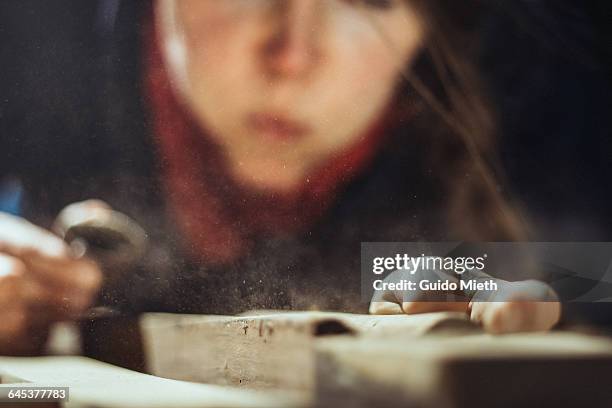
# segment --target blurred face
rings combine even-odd
[[[416,15],[403,0],[158,0],[156,7],[157,24],[164,40],[166,60],[178,92],[185,100],[197,119],[226,154],[230,170],[238,182],[254,188],[268,190],[289,190],[302,182],[309,172],[329,159],[333,154],[354,144],[381,114],[390,101],[402,71],[417,52],[422,39],[422,27]]]

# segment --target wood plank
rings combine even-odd
[[[606,406],[612,399],[612,389],[606,384],[612,376],[612,339],[564,332],[519,334],[500,336],[487,335],[470,323],[464,314],[448,313],[408,316],[377,316],[311,312],[269,313],[235,317],[213,316],[149,315],[141,321],[149,367],[159,375],[196,381],[238,385],[249,388],[275,388],[300,390],[309,395],[311,404],[323,406],[414,406],[427,407]]]
[[[381,406],[390,407],[410,406],[443,408],[510,407],[530,406],[545,407],[607,407],[612,400],[612,388],[608,385],[612,374],[612,340],[570,333],[551,333],[546,334],[521,334],[501,336],[477,335],[459,337],[439,336],[407,340],[389,339],[384,340],[328,338],[317,341],[317,379],[315,400],[322,406],[335,406],[339,404],[355,407]]]
[[[88,407],[108,408],[121,407],[131,408],[182,407],[266,407],[303,406],[304,402],[299,395],[284,392],[266,393],[212,385],[197,384],[166,379],[139,373],[82,357],[34,357],[30,358],[8,357],[0,357],[0,375],[3,384],[17,384],[28,385],[37,384],[47,386],[70,386],[70,400],[62,406],[83,408]]]
[[[463,313],[437,313],[409,316],[403,315],[379,316],[322,312],[260,312],[256,314],[231,317],[227,316],[211,316],[156,314],[146,315],[140,320],[148,368],[153,374],[169,378],[225,385],[234,385],[258,389],[265,388],[278,388],[309,391],[313,389],[315,382],[315,339],[331,335],[401,336],[416,337],[429,333],[451,330],[456,332],[475,329]]]

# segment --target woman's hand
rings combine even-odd
[[[472,321],[480,322],[487,331],[496,334],[529,331],[547,331],[557,324],[561,316],[561,306],[553,289],[543,282],[532,280],[513,282],[497,280],[501,287],[494,295],[485,301],[479,301],[473,300],[469,305],[470,317]],[[479,298],[477,293],[474,298]]]
[[[514,282],[509,282],[497,279],[499,289],[490,297],[490,291],[486,293],[486,298],[477,292],[470,302],[464,300],[460,293],[426,293],[422,291],[389,291],[377,292],[370,303],[370,314],[411,314],[444,311],[456,311],[468,313],[472,321],[480,323],[487,332],[497,334],[530,331],[545,331],[550,329],[559,321],[561,313],[561,307],[553,290],[545,283],[533,280]],[[397,271],[384,280],[393,282],[408,279],[416,282],[424,277],[420,271],[413,275]],[[451,280],[458,280],[453,276],[444,274],[443,278]]]
[[[413,314],[444,311],[452,311],[467,312],[469,307],[469,303],[461,292],[421,291],[423,290],[393,290],[376,291],[370,303],[370,314]],[[456,283],[460,282],[457,275],[447,273],[434,270],[430,271],[424,271],[419,269],[413,272],[402,270],[398,270],[388,275],[383,281],[388,284],[391,283],[410,282],[418,287],[418,283],[425,279],[446,281]]]
[[[102,275],[99,267],[92,261],[86,258],[78,259],[72,256],[70,249],[59,237],[20,218],[5,214],[0,214],[0,354],[27,354],[35,352],[44,345],[47,330],[52,322],[77,318],[89,306],[101,285]],[[73,205],[88,206],[88,202]]]

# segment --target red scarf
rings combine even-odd
[[[290,193],[258,192],[248,191],[238,186],[229,173],[220,147],[214,144],[189,110],[175,94],[167,74],[154,30],[148,29],[154,35],[144,36],[152,40],[146,46],[145,70],[146,90],[153,120],[153,129],[159,157],[162,165],[162,180],[171,217],[178,225],[178,229],[186,239],[186,246],[195,259],[214,264],[229,263],[249,251],[255,239],[304,232],[321,218],[347,183],[368,165],[380,146],[387,120],[381,118],[353,145],[332,157],[323,165],[307,177],[302,184]]]

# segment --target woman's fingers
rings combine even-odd
[[[402,302],[402,311],[407,314],[414,314],[447,311],[467,312],[468,306],[468,302],[458,301],[427,301],[423,302]]]
[[[92,260],[84,259],[69,259],[60,264],[54,263],[47,263],[41,260],[25,262],[28,272],[28,283],[27,287],[28,299],[38,304],[45,303],[52,307],[58,315],[67,318],[74,318],[84,311],[91,303],[102,283],[102,274],[99,268]]]
[[[22,282],[25,271],[25,266],[19,260],[0,253],[0,348],[5,348],[13,339],[22,337],[25,333],[27,325],[27,309],[26,304],[23,299]]]
[[[400,304],[386,301],[374,301],[370,303],[369,312],[370,314],[383,315],[387,315],[402,314],[403,312],[402,308]]]
[[[49,316],[52,311],[49,307],[53,302],[57,295],[54,290],[47,289],[37,281],[28,273],[26,265],[19,259],[6,254],[0,253],[0,311],[14,316],[13,309],[23,309],[25,314],[25,312],[33,311],[37,313],[29,313],[31,316],[36,318]],[[27,320],[34,320],[30,318]]]
[[[490,299],[490,301],[476,301],[468,302],[452,298],[451,294],[446,294],[449,300],[429,299],[421,292],[401,292],[385,291],[376,294],[370,305],[370,313],[379,315],[394,314],[413,314],[446,311],[455,311],[469,313],[471,320],[480,323],[487,332],[497,334],[530,331],[543,331],[551,329],[560,320],[561,308],[555,293],[549,286],[542,282],[530,280],[530,281],[511,282],[499,281],[501,288],[494,296],[475,296],[475,299]]]
[[[74,317],[76,313],[81,313],[91,298],[90,294],[70,294],[70,292],[59,292],[54,288],[43,285],[35,279],[28,269],[27,264],[20,259],[0,252],[0,354],[28,354],[36,351],[44,344],[50,323],[68,318]]]
[[[60,286],[63,282],[72,280],[71,273],[68,269],[72,261],[68,247],[60,238],[45,230],[36,226],[21,218],[0,213],[0,253],[4,253],[20,260],[31,273],[41,272],[39,277],[50,284],[56,284]]]
[[[428,271],[427,275],[424,270],[417,270],[415,273],[404,270],[397,270],[388,275],[384,280],[384,284],[398,284],[402,282],[412,282],[413,288],[404,286],[403,290],[376,290],[370,304],[370,313],[375,314],[414,314],[447,311],[456,311],[467,312],[468,307],[468,303],[460,293],[456,292],[442,291],[428,291],[419,289],[417,283],[425,279],[432,279],[430,275],[440,280],[446,280],[455,282],[458,280],[456,276],[437,271]]]
[[[102,273],[96,263],[86,258],[77,258],[71,255],[70,249],[59,237],[20,218],[0,213],[0,353],[27,353],[43,344],[50,324],[55,321],[76,318],[90,305],[102,283]],[[83,208],[97,209],[101,207],[98,202],[85,203]]]
[[[20,259],[29,258],[45,259],[52,261],[58,261],[66,258],[70,255],[67,245],[58,237],[45,230],[30,223],[24,219],[3,213],[0,213],[0,252],[6,253]]]
[[[10,257],[20,265],[12,267],[19,269],[27,278],[22,284],[22,289],[27,300],[36,303],[47,303],[62,314],[71,317],[83,311],[90,303],[102,283],[102,274],[97,264],[86,258],[77,259],[71,256],[68,246],[59,238],[51,233],[32,224],[20,218],[0,213],[0,252]],[[92,203],[82,205],[93,207]]]
[[[0,312],[0,317],[2,321],[0,324],[0,348],[6,348],[17,341],[22,341],[27,331],[27,323],[28,321],[26,308],[21,304],[17,303],[15,304],[11,304]]]
[[[447,311],[454,311],[467,312],[468,306],[468,302],[463,300],[457,293],[440,290],[441,291],[427,291],[416,289],[406,289],[402,290],[379,290],[375,292],[370,305],[370,313],[382,315],[387,314],[408,314],[429,313]],[[413,273],[403,270],[397,270],[388,275],[384,280],[385,283],[398,283],[408,281],[416,283],[426,278],[421,270]],[[436,277],[440,279],[445,279],[453,281],[457,281],[456,277],[439,272],[434,271]]]
[[[40,320],[40,315],[30,309],[26,303],[21,301],[16,294],[20,293],[18,279],[8,278],[5,276],[0,276],[0,295],[2,298],[2,304],[0,307],[0,355],[26,355],[36,353],[40,351],[45,343],[48,332],[49,320]]]
[[[471,319],[481,323],[486,331],[495,334],[511,333],[529,331],[545,331],[551,329],[559,321],[561,308],[558,302],[513,301],[515,302],[477,302],[473,304]]]
[[[373,301],[370,305],[369,312],[372,314],[384,315],[397,314],[411,314],[428,313],[446,311],[450,311],[467,312],[468,306],[468,302],[448,301],[443,302],[429,301],[414,301],[397,303],[386,301]]]
[[[561,306],[552,288],[542,282],[530,280],[517,282],[504,282],[502,289],[491,301],[472,302],[470,315],[472,320],[481,323],[486,331],[497,334],[531,331],[547,331],[557,324],[561,316]]]

